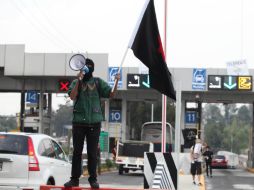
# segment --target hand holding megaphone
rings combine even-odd
[[[76,54],[72,56],[69,61],[69,65],[72,70],[76,71],[80,71],[77,76],[78,76],[79,80],[82,80],[85,74],[89,72],[89,68],[86,65],[86,58],[81,54]]]

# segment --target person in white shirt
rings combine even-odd
[[[196,184],[195,179],[195,175],[199,176],[198,177],[198,185],[200,186],[202,185],[200,179],[201,172],[202,168],[201,170],[202,154],[202,143],[200,139],[196,139],[196,140],[195,144],[191,147],[190,158],[191,156],[191,172],[193,180],[193,184]]]

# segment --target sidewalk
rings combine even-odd
[[[177,189],[182,190],[203,190],[207,189],[205,187],[206,183],[205,185],[205,178],[202,174],[201,176],[201,180],[202,186],[194,185],[192,180],[192,176],[190,175],[179,175],[179,188]]]

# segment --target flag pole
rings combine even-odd
[[[144,5],[138,20],[136,24],[136,26],[133,32],[128,45],[126,49],[123,57],[119,68],[118,71],[118,73],[119,75],[124,61],[127,55],[128,50],[131,46],[134,40],[134,37],[136,34],[141,21],[144,13],[148,4],[150,0],[146,0],[145,4]],[[116,85],[116,81],[115,79],[113,87],[111,91],[112,92]]]
[[[124,53],[123,57],[121,61],[120,68],[119,66],[117,74],[120,74],[120,72],[122,68],[122,66],[126,58],[128,51],[128,47],[127,47]],[[116,78],[114,81],[113,89],[112,87],[111,92],[113,92],[115,88],[116,84]]]
[[[166,122],[167,106],[167,96],[163,94],[162,95],[162,140],[161,144],[162,144],[161,148],[161,152],[164,153],[166,152]],[[164,0],[164,45],[165,53],[164,51],[165,57],[165,62],[166,60],[166,52],[167,42],[166,44],[167,38],[166,39],[167,33],[167,0]]]

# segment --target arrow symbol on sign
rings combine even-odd
[[[227,85],[227,83],[223,83],[225,84],[223,85],[229,89],[233,89],[232,88],[236,87],[237,84],[235,83],[232,84],[232,76],[229,76],[228,78],[229,80]]]
[[[150,88],[150,84],[149,75],[147,75],[147,81],[145,83],[143,80],[142,84],[148,88]]]

